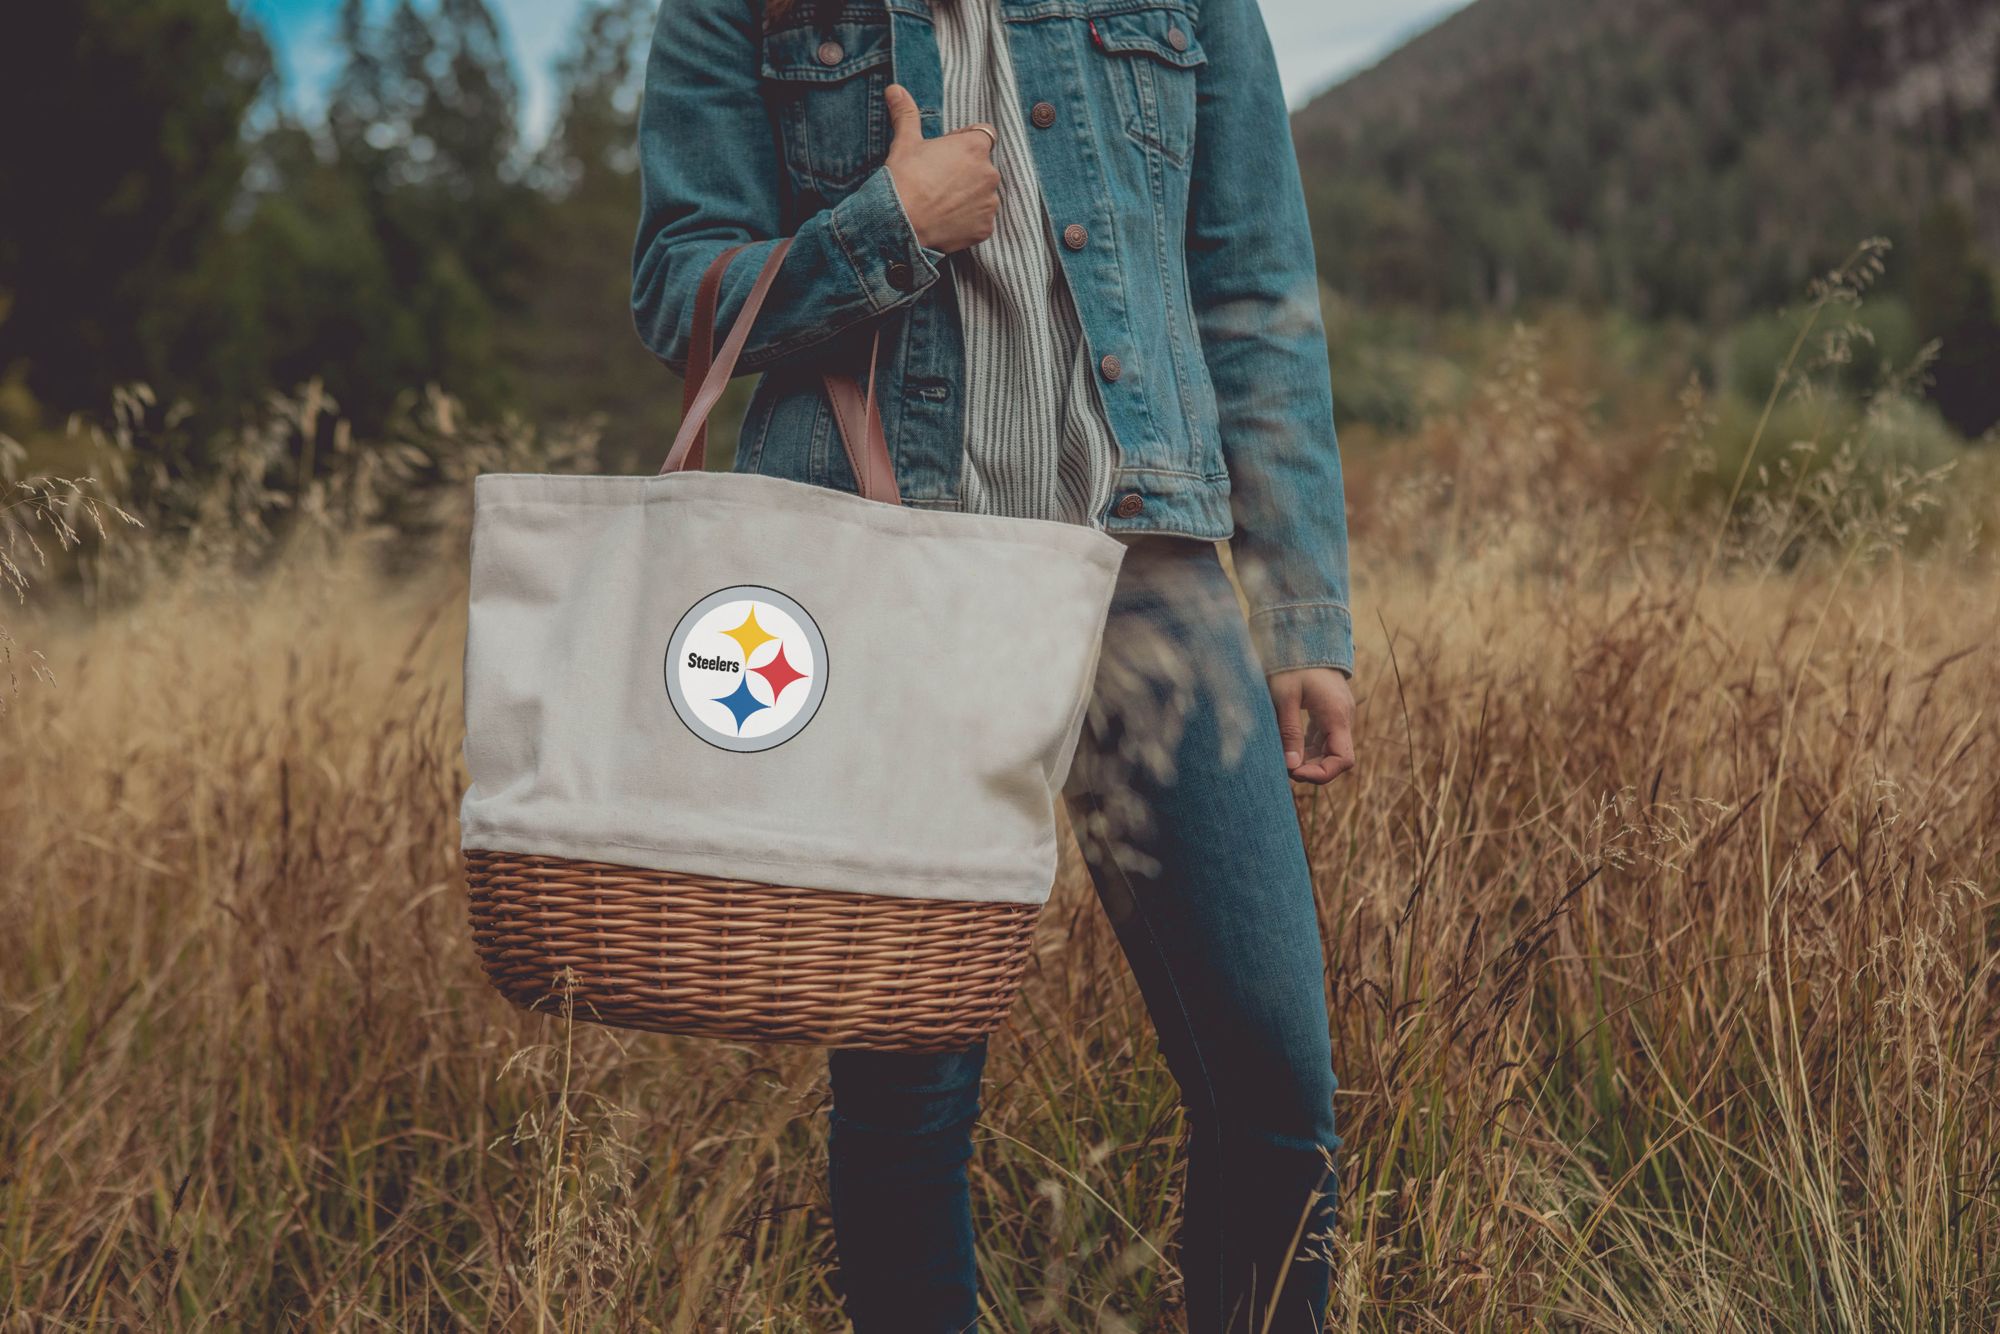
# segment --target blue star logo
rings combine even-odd
[[[750,689],[747,674],[731,694],[714,700],[729,709],[735,719],[739,736],[743,724],[751,715],[770,706],[757,699]]]

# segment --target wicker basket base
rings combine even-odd
[[[1000,1025],[1027,965],[1037,905],[922,900],[775,886],[541,856],[469,850],[464,853],[475,942],[492,984],[518,1006],[548,1012],[573,1002],[577,1017],[619,1027],[724,1038],[915,1051],[964,1049]]]

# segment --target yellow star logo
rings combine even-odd
[[[765,631],[757,622],[753,604],[744,622],[734,629],[722,632],[737,641],[742,649],[746,664],[758,648],[776,638]]]

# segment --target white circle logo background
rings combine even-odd
[[[766,586],[734,586],[709,594],[685,613],[669,639],[665,665],[666,688],[678,716],[698,737],[720,748],[744,753],[771,749],[796,735],[811,721],[824,695],[827,660],[824,638],[810,614],[792,598]]]

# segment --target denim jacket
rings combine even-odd
[[[1000,0],[1037,173],[1118,449],[1111,500],[1098,521],[1113,536],[1160,533],[1229,541],[1264,669],[1352,665],[1345,514],[1317,279],[1303,194],[1274,54],[1254,0]],[[733,244],[795,238],[739,364],[765,373],[747,410],[734,467],[850,490],[856,487],[818,377],[829,368],[859,373],[879,330],[882,415],[902,495],[912,506],[956,508],[963,455],[963,344],[945,256],[918,243],[883,164],[891,134],[883,93],[893,80],[914,95],[927,134],[940,134],[941,66],[926,0],[843,0],[837,10],[800,0],[767,32],[760,0],[664,0],[651,51],[640,123],[643,214],[635,255],[633,305],[639,336],[671,367],[685,369],[697,284],[713,256]],[[754,245],[726,276],[717,321],[726,328],[753,280],[764,247]]]

